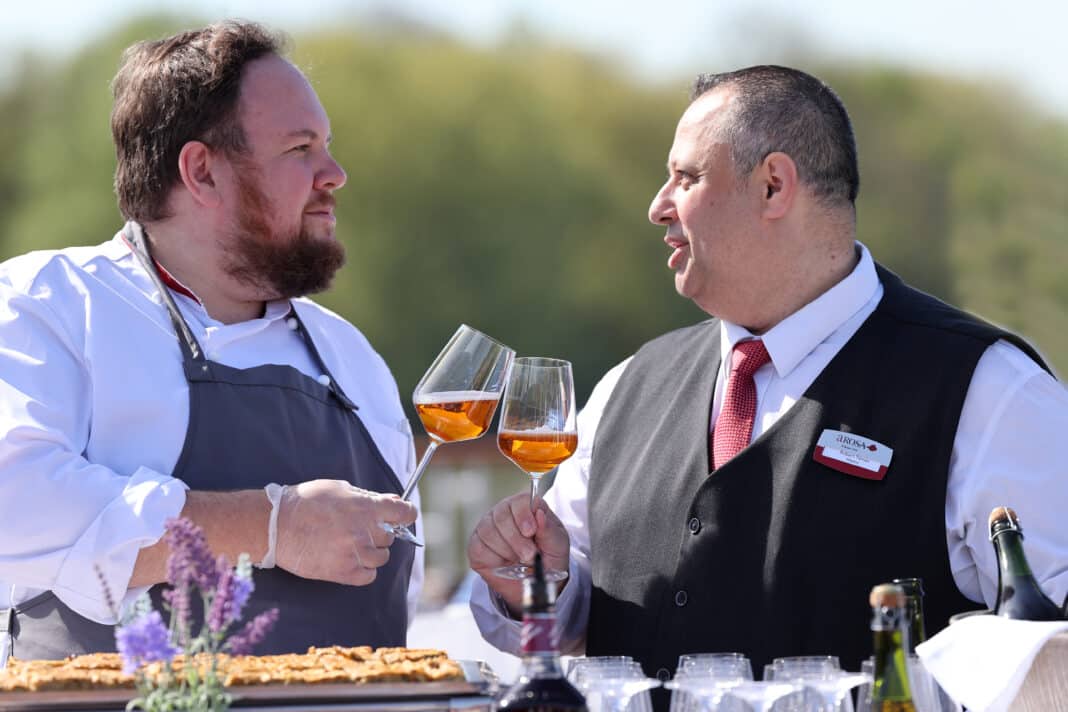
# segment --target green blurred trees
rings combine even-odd
[[[346,26],[296,37],[293,56],[314,82],[333,123],[334,152],[349,174],[348,184],[339,195],[339,236],[348,247],[349,263],[322,301],[360,326],[392,366],[403,393],[409,391],[457,324],[466,322],[502,339],[524,354],[571,358],[582,400],[602,373],[652,336],[705,316],[674,292],[661,230],[646,223],[646,208],[661,182],[676,120],[686,104],[686,77],[653,86],[639,84],[603,60],[519,38],[493,50],[479,50],[431,33],[370,32]],[[1002,90],[890,69],[829,70],[807,67],[831,81],[853,113],[861,154],[860,237],[882,262],[919,286],[1028,336],[1062,372],[1068,365],[1068,284],[1064,272],[1068,249],[1062,236],[1068,221],[1068,130]],[[142,20],[98,41],[69,61],[50,67],[27,55],[16,83],[0,91],[0,259],[29,250],[99,242],[110,237],[120,224],[111,186],[114,157],[108,128],[109,88],[123,46],[196,23],[171,19]]]

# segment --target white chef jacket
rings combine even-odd
[[[114,595],[128,605],[144,588],[127,589],[139,549],[159,541],[167,518],[178,516],[185,503],[186,485],[171,476],[185,440],[189,410],[188,387],[172,322],[152,281],[119,235],[103,245],[30,253],[0,264],[0,608],[13,606],[49,589],[78,614],[102,624],[117,622],[107,607],[97,568]],[[346,394],[359,406],[359,415],[384,458],[404,485],[415,464],[413,437],[391,372],[363,335],[343,318],[305,298],[292,301],[323,359]],[[290,301],[268,302],[263,317],[227,325],[213,319],[184,287],[170,292],[208,358],[238,369],[270,363],[290,365],[314,379],[322,375],[301,336],[287,324]],[[409,621],[413,616],[423,579],[424,556],[421,547],[416,553],[408,591]]]
[[[987,349],[978,362],[962,408],[948,475],[945,517],[950,564],[954,581],[964,596],[992,607],[996,601],[997,565],[988,530],[988,515],[995,506],[1011,505],[1021,517],[1027,555],[1036,578],[1056,603],[1068,592],[1068,530],[1062,521],[1068,496],[1068,469],[1061,444],[1068,433],[1068,390],[1011,343],[1000,340]],[[852,274],[761,336],[772,360],[754,374],[757,396],[757,411],[751,439],[755,439],[786,414],[878,305],[883,293],[870,252],[858,242],[860,259]],[[610,370],[598,383],[578,419],[579,445],[574,457],[560,466],[554,484],[544,498],[568,529],[571,548],[570,579],[556,603],[562,651],[578,653],[584,647],[591,586],[587,491],[593,446],[600,417],[630,358]],[[480,577],[472,590],[471,608],[485,639],[502,650],[518,653],[520,624],[508,617],[502,604]],[[741,326],[721,321],[721,364],[712,405],[712,424],[722,408],[733,345],[753,335]]]

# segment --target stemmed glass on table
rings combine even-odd
[[[764,679],[768,681],[785,681],[798,683],[818,694],[821,701],[820,709],[825,712],[838,712],[842,710],[853,710],[849,693],[852,688],[871,682],[871,674],[844,672],[836,656],[823,656],[811,655],[777,658],[764,668]]]
[[[646,677],[639,663],[632,661],[624,661],[614,658],[580,658],[574,660],[568,675],[569,680],[584,694],[590,712],[647,712],[652,709],[647,692],[652,688],[659,687],[661,683],[658,679]]]
[[[721,702],[728,691],[733,687],[753,680],[752,666],[748,658],[740,653],[722,653],[680,654],[674,679],[663,685],[672,691],[670,712],[710,712],[721,709]]]
[[[498,446],[502,453],[531,478],[531,511],[536,511],[539,479],[571,456],[577,448],[576,410],[571,362],[552,358],[522,357],[514,360],[504,397],[498,435]],[[531,567],[520,563],[496,569],[495,575],[515,580],[529,577],[532,572]],[[558,581],[567,577],[567,571],[545,569],[546,580]]]
[[[467,325],[461,325],[436,358],[415,388],[413,399],[418,415],[430,439],[430,443],[408,481],[401,498],[408,500],[424,472],[434,451],[443,443],[475,439],[486,433],[499,401],[516,352]],[[419,546],[423,545],[407,527],[383,522],[382,527],[394,533],[396,537]]]

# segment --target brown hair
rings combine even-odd
[[[251,61],[270,54],[281,54],[286,40],[255,23],[228,21],[154,41],[142,41],[125,50],[121,65],[112,85],[115,101],[110,119],[117,160],[115,187],[120,210],[126,219],[153,221],[169,217],[167,202],[171,190],[179,180],[178,158],[183,145],[195,139],[235,157],[247,153],[246,138],[236,114],[243,68]]]

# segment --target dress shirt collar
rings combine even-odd
[[[778,376],[784,378],[809,354],[870,301],[880,286],[873,260],[865,246],[856,242],[859,260],[853,271],[841,281],[758,337],[744,327],[721,320],[721,357],[724,363],[729,363],[730,354],[735,344],[745,339],[762,338]]]
[[[173,292],[177,295],[185,298],[192,307],[203,314],[203,318],[208,322],[221,326],[222,324],[211,318],[206,311],[200,298],[188,287],[182,283],[175,277],[161,264],[157,260],[153,259],[163,283]],[[265,303],[264,313],[261,319],[268,321],[272,321],[288,316],[292,310],[292,305],[288,299],[277,299]],[[123,245],[124,251],[133,254],[133,249],[120,230],[114,239]],[[140,262],[135,263],[140,267]]]

